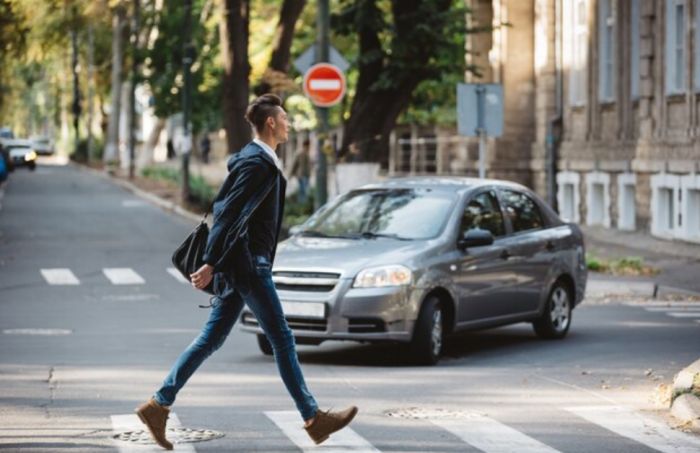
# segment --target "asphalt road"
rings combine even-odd
[[[187,428],[215,430],[224,437],[204,442],[176,444],[179,451],[319,451],[465,452],[469,451],[598,452],[700,451],[700,438],[668,428],[665,412],[655,401],[657,385],[670,383],[674,373],[696,359],[700,350],[700,306],[598,305],[588,302],[575,311],[571,333],[564,341],[540,341],[526,324],[460,336],[447,342],[446,358],[436,367],[413,367],[405,363],[398,347],[339,343],[299,347],[299,356],[310,388],[324,408],[358,404],[361,413],[351,427],[324,448],[310,447],[271,358],[259,354],[254,337],[234,330],[224,347],[208,360],[180,394],[171,426],[182,428],[171,434],[184,435]],[[168,273],[170,253],[194,224],[151,205],[100,176],[68,166],[41,166],[33,173],[17,170],[0,194],[0,451],[158,451],[157,447],[113,439],[116,434],[137,436],[141,428],[132,411],[156,389],[176,357],[198,332],[208,312],[196,307],[208,299]]]

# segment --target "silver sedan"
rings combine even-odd
[[[343,195],[319,210],[287,240],[280,244],[273,270],[273,277],[288,322],[299,344],[318,344],[326,340],[352,340],[368,342],[392,341],[405,343],[416,363],[435,364],[439,359],[445,337],[451,333],[529,321],[539,337],[556,339],[565,337],[571,325],[572,309],[583,300],[587,275],[582,233],[576,225],[563,222],[551,208],[529,189],[506,181],[459,178],[428,177],[397,179],[366,186]],[[241,324],[244,331],[257,334],[261,350],[267,354],[273,353],[252,313],[244,310]]]

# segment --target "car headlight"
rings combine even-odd
[[[35,160],[37,157],[37,155],[35,151],[32,151],[24,155],[24,160],[28,162],[29,161]]]
[[[412,274],[411,270],[404,266],[400,265],[391,265],[364,269],[358,273],[353,284],[353,288],[372,288],[383,287],[402,286],[410,284],[412,279]]]

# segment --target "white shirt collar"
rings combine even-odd
[[[282,164],[281,162],[272,148],[267,144],[261,140],[257,138],[256,137],[253,141],[253,142],[259,145],[273,160],[280,171],[284,170],[283,169]]]

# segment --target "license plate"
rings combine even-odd
[[[288,301],[281,301],[283,311],[286,316],[294,316],[324,319],[325,317],[325,303],[298,302]]]

